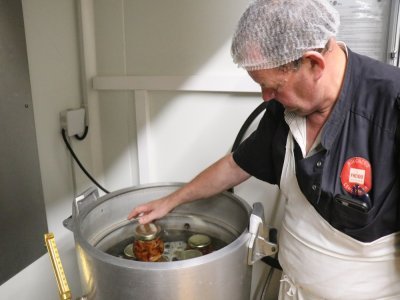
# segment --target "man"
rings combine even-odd
[[[247,70],[252,79],[260,85],[264,102],[268,102],[268,108],[257,129],[233,154],[228,154],[201,173],[185,186],[167,197],[134,208],[127,218],[140,215],[140,223],[146,223],[163,216],[178,205],[216,194],[242,182],[252,176],[279,186],[286,199],[285,212],[279,237],[280,250],[279,259],[283,269],[279,299],[400,299],[400,182],[398,158],[399,138],[395,138],[400,114],[400,71],[396,68],[354,53],[335,38],[339,25],[339,14],[326,0],[256,0],[251,3],[240,19],[232,44],[232,55],[235,62]]]

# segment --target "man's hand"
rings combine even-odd
[[[165,216],[168,212],[175,207],[169,203],[171,202],[167,197],[154,200],[149,202],[138,206],[133,209],[128,215],[128,219],[138,218],[139,223],[144,224],[151,222],[156,219],[159,219]]]

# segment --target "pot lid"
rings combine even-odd
[[[159,236],[159,235],[161,231],[161,227],[158,225],[153,223],[150,223],[146,224],[140,224],[135,227],[134,236],[135,234],[136,239],[149,241],[154,239]]]
[[[188,240],[189,245],[193,248],[203,248],[208,246],[211,242],[211,240],[209,236],[202,234],[193,234]]]

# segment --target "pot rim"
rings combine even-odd
[[[161,183],[145,184],[126,188],[115,191],[100,197],[80,210],[78,214],[75,211],[72,216],[73,230],[76,247],[80,247],[84,249],[85,252],[91,253],[92,257],[100,261],[116,266],[130,269],[157,270],[169,270],[172,268],[188,268],[212,262],[228,255],[244,244],[248,249],[248,243],[250,238],[250,234],[247,226],[245,229],[236,239],[224,247],[206,255],[186,260],[169,262],[145,262],[130,260],[113,256],[104,252],[96,247],[91,245],[87,240],[82,237],[81,227],[78,226],[90,211],[102,203],[112,198],[134,191],[145,189],[163,187],[178,187],[183,185],[185,183],[173,182],[171,183]],[[250,219],[251,209],[249,204],[240,197],[227,191],[221,193],[221,195],[225,195],[239,202],[246,211]]]

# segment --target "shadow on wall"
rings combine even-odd
[[[215,0],[195,1],[168,1],[127,1],[124,12],[126,44],[126,69],[128,75],[193,75],[198,73],[207,63],[231,38],[241,14],[247,5],[248,1]],[[228,48],[225,56],[227,65],[232,66],[229,50]],[[213,69],[218,72],[222,65],[214,65]]]

